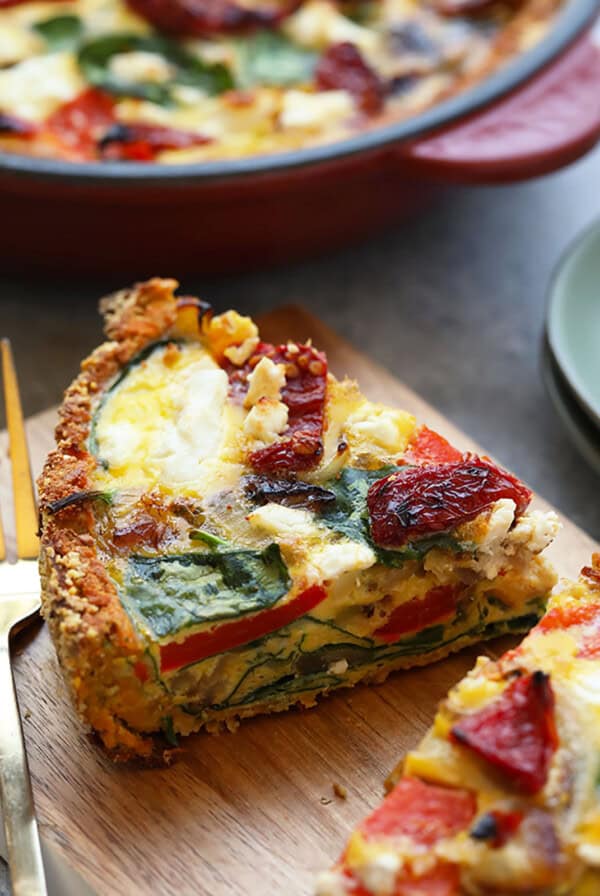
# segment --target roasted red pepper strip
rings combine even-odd
[[[209,35],[219,32],[231,33],[242,32],[258,28],[274,28],[294,12],[301,4],[302,0],[289,0],[285,3],[266,5],[254,8],[236,3],[231,0],[127,0],[128,5],[139,15],[144,18],[162,32],[182,36],[198,36]]]
[[[61,145],[66,156],[75,161],[89,161],[98,158],[97,146],[107,130],[115,124],[114,100],[111,95],[97,88],[89,88],[74,99],[57,109],[45,122],[45,128]]]
[[[432,588],[421,598],[414,598],[399,606],[394,610],[385,625],[375,631],[375,636],[387,642],[393,642],[406,633],[419,631],[455,613],[457,599],[460,589],[455,586],[448,585]]]
[[[282,628],[310,611],[326,598],[326,590],[321,585],[313,585],[297,595],[285,604],[224,624],[210,630],[195,633],[182,642],[171,642],[160,647],[160,667],[162,672],[168,672],[199,661],[206,658],[235,648]]]
[[[106,160],[147,161],[152,161],[158,153],[165,150],[185,148],[211,143],[211,139],[203,135],[158,125],[138,123],[128,125],[118,124],[112,127],[100,140],[98,146],[101,156]]]
[[[367,498],[372,538],[378,546],[397,547],[435,533],[450,531],[460,524],[473,519],[500,499],[507,498],[515,501],[517,514],[523,513],[531,499],[531,491],[515,477],[486,460],[473,455],[455,463],[435,464],[407,468],[377,481],[370,487]]]
[[[0,10],[3,9],[23,4],[31,0],[0,0]],[[46,0],[46,2],[58,2],[55,0]]]
[[[322,441],[327,374],[327,357],[309,344],[302,345],[292,342],[274,347],[264,343],[260,344],[252,359],[242,368],[232,372],[229,367],[232,393],[240,398],[247,390],[247,375],[255,364],[255,358],[267,355],[274,363],[286,365],[286,381],[281,393],[281,401],[288,406],[288,426],[284,434],[275,443],[251,453],[249,457],[250,465],[259,473],[281,473],[305,471],[313,468],[318,462],[322,452]]]
[[[503,693],[488,706],[472,714],[465,715],[451,730],[451,739],[480,756],[505,775],[517,789],[527,794],[536,794],[545,784],[553,755],[558,743],[554,717],[554,696],[549,676],[539,670],[531,674],[521,676],[510,683]]]
[[[411,439],[407,449],[401,459],[403,463],[420,465],[432,463],[440,463],[457,462],[462,460],[463,455],[444,438],[436,432],[422,425]]]
[[[397,836],[408,837],[419,845],[430,846],[441,839],[453,836],[469,826],[476,812],[476,801],[474,795],[467,790],[429,784],[417,778],[407,776],[402,778],[381,804],[358,828],[368,840],[392,840]]]
[[[383,84],[379,77],[364,60],[356,46],[349,42],[343,42],[329,47],[319,61],[315,74],[316,85],[322,90],[345,90],[352,95],[359,109],[370,116],[382,111],[385,93]]]

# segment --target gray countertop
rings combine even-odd
[[[362,246],[278,270],[228,278],[186,277],[182,289],[205,296],[220,310],[231,306],[253,314],[281,303],[301,302],[415,389],[592,535],[600,540],[599,479],[578,455],[556,417],[540,379],[539,356],[547,286],[554,265],[569,242],[600,213],[600,150],[563,172],[521,185],[498,188],[452,189],[419,218],[399,225]],[[0,332],[13,340],[27,413],[34,413],[58,402],[81,357],[101,339],[95,307],[98,297],[122,284],[108,276],[102,281],[67,283],[30,281],[25,277],[0,277]],[[0,896],[7,894],[6,874],[0,862]],[[177,275],[176,271],[154,272],[141,262],[139,276],[157,273]]]

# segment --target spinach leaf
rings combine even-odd
[[[266,609],[274,605],[289,590],[291,583],[287,568],[277,545],[273,543],[261,551],[242,549],[226,551],[195,553],[157,557],[131,556],[126,570],[123,601],[127,609],[157,638],[163,638],[193,625],[223,620]]]
[[[237,84],[242,88],[249,88],[258,85],[279,85],[284,86],[311,82],[318,55],[295,44],[280,33],[269,31],[260,31],[238,42],[238,63]]]
[[[34,30],[42,36],[50,50],[63,50],[72,49],[77,46],[83,32],[83,25],[81,19],[75,15],[66,14],[49,18],[36,23],[32,26]]]
[[[125,33],[102,35],[85,43],[79,50],[78,63],[86,79],[92,84],[117,95],[145,99],[161,105],[169,105],[173,102],[172,95],[173,85],[178,83],[199,88],[211,95],[220,93],[233,87],[233,80],[227,68],[219,63],[206,63],[169,39],[157,35],[143,36]],[[165,83],[125,81],[110,72],[110,61],[115,55],[134,51],[142,51],[155,53],[163,57],[173,67],[173,77]]]

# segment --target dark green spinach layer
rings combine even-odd
[[[440,650],[463,638],[486,640],[504,635],[527,631],[538,621],[544,610],[543,604],[532,601],[531,606],[532,612],[510,619],[479,624],[465,631],[452,626],[435,625],[392,645],[379,646],[353,643],[337,643],[323,647],[309,654],[303,654],[301,650],[293,661],[273,654],[263,654],[246,672],[229,695],[226,701],[201,708],[182,707],[195,716],[209,710],[210,712],[272,700],[292,694],[317,691],[342,685],[347,675],[335,675],[331,665],[344,658],[350,670],[356,670],[363,666],[387,665],[397,659]],[[273,661],[287,671],[280,678],[239,695],[243,681],[269,663],[272,667]]]
[[[163,638],[194,625],[228,619],[270,608],[289,591],[291,580],[278,546],[273,543],[261,551],[245,550],[223,550],[158,557],[144,556],[133,556],[129,558],[125,576],[123,599],[132,616],[142,622],[156,638]]]

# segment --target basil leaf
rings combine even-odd
[[[295,44],[278,32],[260,31],[238,43],[238,65],[237,82],[239,87],[248,88],[258,85],[277,85],[284,86],[311,82],[318,55]]]
[[[173,85],[178,83],[196,87],[212,95],[231,88],[234,83],[227,68],[220,63],[212,64],[206,63],[170,40],[157,35],[145,36],[123,33],[106,35],[90,40],[81,47],[78,54],[78,63],[86,79],[92,84],[117,95],[144,99],[162,105],[169,105],[173,103],[172,91]],[[135,51],[144,51],[158,54],[171,64],[173,71],[172,79],[164,83],[127,81],[119,78],[110,72],[110,62],[114,55]]]
[[[64,50],[76,47],[83,33],[83,25],[81,20],[78,16],[66,14],[53,17],[47,19],[36,23],[32,26],[34,30],[42,36],[50,50]]]
[[[287,568],[277,545],[273,543],[261,551],[239,549],[228,551],[195,553],[157,557],[131,556],[126,570],[123,600],[126,607],[156,638],[163,638],[194,625],[228,619],[270,608],[289,591],[291,583]]]

